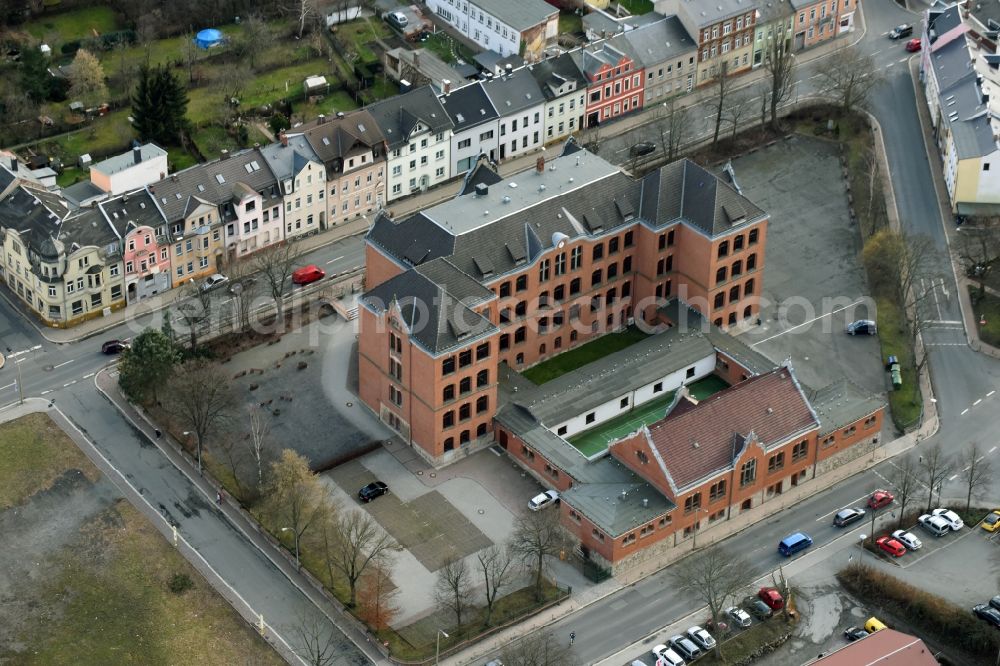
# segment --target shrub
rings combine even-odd
[[[193,588],[194,584],[191,578],[187,574],[179,573],[172,576],[168,584],[170,591],[176,594],[182,594],[189,589]]]
[[[1000,647],[996,632],[965,609],[937,596],[915,587],[875,568],[866,565],[854,564],[838,572],[837,578],[846,589],[869,602],[877,603],[891,614],[904,618],[916,628],[935,635],[943,642],[977,656],[994,657]]]

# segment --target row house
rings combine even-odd
[[[792,48],[792,40],[794,16],[794,8],[791,0],[773,0],[759,5],[755,26],[753,58],[752,63],[753,68],[759,67],[772,57],[773,49],[779,49],[783,52],[790,52]]]
[[[569,136],[578,132],[585,127],[585,120],[587,89],[587,82],[571,54],[563,53],[528,66],[528,70],[535,79],[544,97],[544,142],[547,144],[565,140]]]
[[[384,404],[399,404],[420,418],[405,416],[407,438],[431,461],[441,461],[456,443],[468,443],[448,407],[475,385],[458,376],[457,394],[447,388],[455,371],[468,367],[461,359],[478,358],[477,344],[466,340],[462,326],[475,324],[477,333],[496,341],[481,353],[491,359],[482,380],[493,381],[501,363],[523,369],[641,318],[655,323],[658,304],[679,296],[717,325],[727,327],[757,316],[762,285],[767,215],[713,174],[686,159],[670,164],[638,180],[569,141],[560,157],[549,161],[539,157],[536,170],[501,179],[485,160],[476,165],[456,198],[404,218],[377,216],[365,240],[368,293],[361,301],[359,361],[363,401],[380,415]],[[439,336],[443,327],[454,327],[456,340],[441,351],[417,344],[398,369],[387,365],[389,300],[424,299],[413,291],[428,278],[421,267],[440,258],[468,279],[449,278],[452,291],[431,293],[434,301],[461,302],[477,314],[434,311],[447,304],[424,302],[406,318],[409,341],[413,340],[428,308]],[[437,385],[442,390],[432,401],[412,395],[415,386]],[[475,415],[488,421],[494,407]],[[478,329],[481,316],[494,328]],[[465,296],[475,296],[473,308]]]
[[[117,237],[96,208],[72,210],[56,193],[21,185],[8,192],[0,203],[0,233],[2,237],[2,254],[0,264],[3,279],[12,293],[48,326],[67,327],[100,316],[125,305],[120,245]]]
[[[677,17],[671,16],[651,24],[628,31],[610,41],[614,44],[620,45],[644,71],[643,105],[647,107],[664,102],[667,98],[693,91],[697,74],[697,51],[695,43]]]
[[[484,49],[493,51],[502,56],[513,54],[520,55],[528,61],[536,61],[542,59],[545,47],[558,36],[558,9],[542,0],[459,0],[427,0],[427,6],[434,14],[444,20],[454,29]]]
[[[797,51],[831,40],[840,34],[851,31],[853,27],[853,4],[858,0],[790,0],[793,10],[793,48]],[[842,22],[841,15],[842,11],[845,15]]]
[[[171,289],[171,244],[166,234],[166,223],[152,197],[144,188],[100,202],[98,208],[104,219],[119,240],[121,247],[126,303],[130,305]]]
[[[724,67],[727,75],[736,75],[750,69],[754,46],[754,35],[758,3],[754,0],[713,0],[709,3],[702,0],[659,0],[656,4],[656,10],[664,14],[674,14],[697,43],[697,65],[698,73],[696,85],[703,85],[715,79]]]
[[[577,65],[587,79],[586,127],[593,127],[631,112],[640,110],[644,103],[644,72],[642,66],[623,50],[615,47],[610,42],[606,41],[596,45],[588,46],[572,52]]]
[[[499,115],[499,142],[496,159],[500,161],[510,158],[541,148],[544,144],[544,126],[543,117],[545,101],[538,84],[527,68],[508,71],[484,84],[484,89],[491,103]]]
[[[449,168],[451,135],[454,125],[430,86],[424,86],[382,101],[367,107],[366,111],[371,115],[385,139],[387,152],[387,188],[386,201],[390,202],[411,194],[424,191],[450,178]]]
[[[319,232],[326,228],[328,209],[326,198],[326,168],[303,135],[291,136],[281,132],[279,142],[270,144],[260,149],[261,154],[276,180],[284,202],[284,239],[289,241]],[[269,240],[274,243],[282,240],[280,236]]]
[[[484,88],[482,83],[476,82],[452,90],[449,82],[439,99],[454,126],[450,142],[450,173],[452,177],[461,175],[469,171],[480,155],[485,155],[492,160],[498,160],[500,143],[498,114]]]
[[[347,114],[338,114],[335,119],[321,114],[315,123],[295,129],[302,132],[312,149],[324,165],[327,181],[327,227],[333,227],[370,213],[383,206],[387,196],[386,141],[373,116],[363,109]]]

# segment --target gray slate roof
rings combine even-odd
[[[933,44],[939,36],[946,33],[962,24],[962,20],[958,3],[949,7],[939,12],[932,10],[929,18],[928,35],[929,41]]]
[[[113,228],[117,236],[122,239],[132,230],[140,226],[148,226],[156,230],[163,226],[165,221],[152,197],[144,189],[101,202],[98,207],[104,218],[106,224]]]
[[[847,379],[841,379],[820,389],[807,391],[809,401],[820,421],[820,437],[824,436],[874,413],[885,406],[885,401],[880,398],[865,391]]]
[[[115,231],[107,222],[98,208],[87,208],[81,210],[69,217],[64,221],[57,237],[64,245],[68,251],[72,249],[72,244],[75,243],[81,246],[90,246],[105,247],[109,245],[119,243],[120,239]]]
[[[396,276],[365,293],[361,299],[364,305],[379,314],[394,306],[398,306],[414,340],[430,354],[444,353],[453,348],[466,345],[477,338],[494,333],[498,330],[489,320],[471,309],[494,298],[493,293],[459,271],[445,259],[438,259]]]
[[[375,119],[364,109],[347,114],[341,118],[324,118],[322,123],[319,119],[298,127],[288,133],[290,137],[294,133],[302,133],[315,153],[328,168],[334,168],[336,164],[346,158],[373,150],[376,161],[382,156],[381,146],[385,143],[385,139]]]
[[[698,26],[706,26],[727,18],[754,11],[757,3],[753,0],[679,0],[680,6],[684,8],[687,14],[692,17]]]
[[[469,4],[477,7],[499,19],[504,23],[518,31],[523,31],[533,27],[545,21],[551,16],[558,13],[557,9],[542,0],[472,0]]]
[[[61,189],[62,194],[67,201],[76,207],[87,205],[90,201],[107,198],[108,194],[96,186],[89,180],[82,180],[78,182]]]
[[[561,499],[577,510],[600,529],[613,538],[617,538],[674,510],[677,506],[664,496],[660,491],[612,457],[608,457],[594,464],[599,470],[602,480],[586,483],[578,483],[560,495]]]
[[[322,162],[318,156],[304,136],[300,135],[287,136],[288,145],[284,146],[280,141],[261,147],[260,151],[278,182],[293,178],[311,161]]]
[[[452,123],[430,85],[420,87],[403,94],[395,96],[368,106],[367,110],[376,122],[386,140],[389,149],[394,149],[407,143],[411,133],[417,124],[421,123],[430,128],[431,134],[453,129]]]
[[[544,99],[538,84],[527,68],[521,68],[513,71],[509,76],[497,76],[484,84],[484,88],[499,116],[507,116],[543,103]]]
[[[957,39],[931,53],[931,60],[940,90],[938,101],[941,109],[942,122],[950,127],[959,159],[982,157],[998,151],[994,137],[987,104],[983,102],[982,92],[964,39]]]
[[[746,344],[739,339],[714,326],[695,309],[677,299],[673,298],[658,309],[658,314],[665,317],[679,330],[697,330],[702,332],[717,350],[734,359],[754,374],[764,374],[776,368],[778,364]]]
[[[449,94],[438,97],[454,124],[455,131],[461,131],[498,118],[499,114],[493,106],[481,83],[475,82],[454,90]]]
[[[233,187],[241,182],[258,192],[277,193],[277,181],[259,149],[249,149],[232,154],[228,158],[194,166],[147,186],[148,191],[152,194],[168,222],[180,220],[202,200],[219,207],[233,199]]]
[[[14,188],[0,203],[0,226],[18,231],[24,241],[37,252],[46,238],[58,236],[64,218],[69,215],[69,209],[49,193],[22,185]]]
[[[685,53],[694,52],[696,45],[676,16],[671,16],[662,20],[622,34],[612,40],[616,46],[621,45],[642,67],[652,67],[676,58]]]
[[[543,95],[548,101],[560,96],[559,90],[564,87],[567,82],[575,82],[577,90],[585,89],[587,82],[572,56],[567,52],[554,57],[546,58],[535,64],[529,66],[528,69],[539,85]]]

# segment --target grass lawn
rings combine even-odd
[[[890,390],[888,395],[893,421],[901,431],[915,424],[920,417],[922,400],[915,369],[913,352],[906,329],[906,325],[897,303],[887,298],[877,297],[877,323],[883,360],[890,355],[896,355],[901,365],[902,387],[897,390]]]
[[[389,98],[399,94],[399,87],[396,83],[384,76],[380,75],[375,77],[373,84],[368,88],[361,91],[362,100],[369,104]]]
[[[229,135],[224,128],[218,125],[211,124],[204,127],[192,129],[191,137],[198,149],[207,160],[215,159],[221,154],[221,150],[225,149],[231,152],[242,149],[237,145],[235,138]],[[265,145],[271,142],[252,125],[248,125],[249,137],[248,146],[258,143]],[[185,153],[179,149],[170,152],[172,160],[176,151],[178,158]],[[186,167],[181,165],[173,170],[179,170]],[[194,158],[190,157],[191,164],[194,164]]]
[[[46,414],[31,414],[0,425],[0,511],[5,510],[22,502],[36,492],[49,488],[52,482],[67,469],[74,468],[85,470],[93,481],[99,475],[83,454],[53,421]]]
[[[378,39],[386,39],[389,35],[389,30],[383,21],[360,19],[338,26],[336,34],[344,43],[349,44],[349,48],[358,55],[359,62],[366,64],[373,64],[379,61],[378,55],[370,46]]]
[[[993,346],[1000,347],[1000,298],[987,292],[981,299],[977,300],[979,287],[969,286],[969,292],[973,303],[972,307],[979,336],[982,341]],[[985,318],[986,325],[980,325],[981,318]]]
[[[334,116],[338,112],[345,112],[355,110],[361,106],[354,100],[350,93],[343,90],[339,90],[331,94],[325,95],[323,100],[315,104],[301,104],[296,107],[296,111],[301,114],[307,119],[312,119],[320,114],[324,114],[328,116]]]
[[[562,11],[558,18],[558,28],[560,34],[575,34],[582,31],[582,17],[571,11]]]
[[[430,35],[426,42],[421,43],[423,47],[433,52],[445,62],[451,64],[455,64],[457,60],[455,56],[467,63],[472,63],[475,54],[461,43],[452,39],[446,32],[439,31]],[[454,48],[455,55],[451,52]]]
[[[93,120],[89,127],[52,139],[46,139],[36,144],[41,152],[62,158],[64,163],[75,164],[80,155],[89,153],[96,162],[108,156],[128,150],[134,135],[128,119],[129,109],[123,109]]]
[[[634,327],[630,327],[624,331],[608,334],[574,349],[568,351],[526,370],[522,374],[535,384],[543,384],[570,371],[574,370],[610,354],[628,347],[646,338],[647,334]]]
[[[85,170],[78,167],[69,166],[71,167],[64,167],[62,172],[57,177],[57,182],[58,186],[64,188],[82,180],[86,180],[89,176],[89,169]]]
[[[784,642],[790,635],[795,625],[779,615],[764,622],[755,622],[749,629],[739,632],[729,639],[722,643],[721,649],[724,659],[720,661],[715,655],[714,651],[706,653],[698,662],[702,666],[717,664],[749,663],[763,646]]]
[[[180,171],[196,164],[197,160],[193,155],[179,147],[171,147],[166,149],[168,150],[168,163],[170,172]]]
[[[119,26],[115,12],[108,6],[96,6],[41,17],[25,24],[24,29],[34,37],[49,45],[55,55],[60,54],[59,48],[65,43],[77,39],[83,39],[95,36],[95,32],[101,34],[118,30]]]
[[[620,3],[622,7],[626,9],[633,15],[646,14],[653,11],[653,0],[615,0],[615,2]]]

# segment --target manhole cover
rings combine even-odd
[[[348,402],[347,401],[346,406],[349,407],[349,408],[353,406],[353,402]]]
[[[423,475],[423,471],[421,470],[422,471],[418,471],[415,473],[419,476],[421,476]]]
[[[482,509],[478,509],[478,513],[479,515],[483,515],[485,512],[486,511]]]
[[[430,478],[436,478],[436,474],[435,472],[431,472],[429,475]]]

